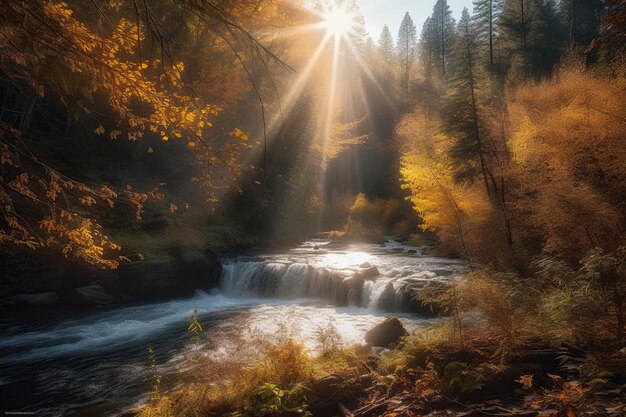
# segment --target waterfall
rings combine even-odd
[[[346,290],[344,283],[346,276],[329,270],[325,268],[315,268],[305,263],[293,263],[289,264],[274,262],[245,262],[236,261],[224,263],[220,289],[226,296],[237,298],[244,298],[253,297],[286,299],[309,298],[322,299],[334,303],[341,303],[341,293]]]
[[[434,272],[421,270],[400,270],[392,268],[383,271],[379,276],[366,279],[359,274],[359,269],[334,269],[319,265],[313,265],[302,258],[295,260],[284,258],[267,260],[241,257],[224,260],[224,264],[220,289],[227,296],[233,298],[260,298],[289,300],[307,298],[322,300],[339,307],[348,306],[362,307],[374,311],[428,313],[427,309],[415,300],[415,292],[430,282],[441,283]]]

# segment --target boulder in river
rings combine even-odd
[[[379,270],[374,266],[371,266],[366,269],[360,272],[360,275],[366,280],[373,280],[379,276],[380,274]]]
[[[343,281],[343,285],[346,289],[347,293],[347,298],[348,304],[353,304],[361,307],[361,302],[363,293],[364,285],[364,279],[362,275],[356,272],[352,277],[347,279]]]
[[[19,304],[31,306],[49,306],[58,304],[60,298],[58,294],[54,292],[43,292],[45,293],[27,294],[19,294],[8,298],[8,302],[11,304]]]
[[[98,284],[89,285],[77,288],[74,290],[77,296],[76,299],[81,305],[88,306],[106,305],[111,304],[115,301],[115,298],[111,295],[105,292],[102,286]]]
[[[372,266],[369,262],[365,262],[361,264],[358,266],[361,268],[371,268]]]
[[[125,264],[121,264],[119,268],[119,283],[122,290],[132,296],[141,299],[149,300],[160,299],[175,296],[186,295],[181,293],[182,289],[177,279],[177,272],[172,263],[167,260],[151,260],[149,261],[141,261]]]
[[[178,268],[181,273],[180,279],[184,281],[184,285],[194,289],[210,290],[219,286],[222,269],[222,265],[214,254],[205,255],[197,250],[182,250],[178,258]]]
[[[399,342],[401,338],[408,334],[401,322],[395,317],[388,317],[382,322],[376,325],[365,334],[365,341],[372,346],[385,347],[387,348]]]
[[[396,300],[396,292],[392,283],[389,282],[381,294],[378,300],[378,308],[384,311],[391,312],[395,311],[398,304]]]

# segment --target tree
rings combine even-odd
[[[451,48],[454,41],[455,26],[455,22],[451,15],[452,13],[446,0],[437,0],[431,18],[434,35],[437,64],[443,79],[447,79],[447,65]]]
[[[378,53],[381,58],[383,67],[383,72],[388,79],[390,79],[393,72],[393,65],[395,56],[394,51],[394,42],[389,28],[386,24],[383,28],[379,38],[378,45]]]
[[[479,40],[486,45],[488,49],[489,63],[491,70],[494,66],[494,44],[497,33],[497,26],[502,4],[502,0],[474,0],[474,17],[477,30],[476,31]]]
[[[561,0],[559,7],[561,15],[567,27],[567,34],[569,46],[573,47],[574,45],[587,46],[598,36],[600,24],[602,8],[602,0]]]
[[[487,164],[487,151],[483,141],[485,133],[479,116],[478,93],[478,74],[476,54],[477,48],[477,41],[470,20],[469,12],[464,8],[459,25],[459,37],[455,50],[455,64],[456,72],[450,80],[449,91],[444,104],[443,114],[445,132],[452,138],[452,144],[449,150],[450,157],[455,167],[454,177],[457,182],[462,183],[473,182],[477,176],[481,176],[488,194],[492,194],[492,188],[488,179],[490,173]]]
[[[523,76],[542,76],[549,73],[559,57],[562,44],[562,22],[557,13],[556,6],[553,0],[506,0],[504,4],[500,19],[500,27],[503,40],[503,45],[512,70],[521,71]]]
[[[406,95],[408,96],[411,70],[416,57],[417,39],[416,28],[408,12],[406,12],[399,29],[397,44],[397,49],[400,61],[400,82]]]
[[[430,80],[432,75],[434,62],[435,45],[433,25],[431,17],[427,17],[423,26],[419,43],[419,55],[425,79]]]

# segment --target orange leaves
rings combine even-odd
[[[96,204],[96,200],[93,197],[89,196],[84,196],[80,198],[80,203],[85,206],[92,206]]]
[[[231,133],[231,135],[244,141],[248,141],[249,139],[249,138],[241,129],[237,128],[235,128]]]
[[[533,382],[533,374],[529,374],[531,375],[524,375],[520,377],[517,381],[518,382],[522,385],[522,389],[524,390],[528,390],[532,388]]]

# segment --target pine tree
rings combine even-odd
[[[481,67],[478,63],[478,39],[467,8],[464,8],[458,27],[459,35],[454,51],[455,73],[448,83],[449,89],[443,106],[443,124],[445,133],[450,137],[451,143],[448,149],[448,155],[453,164],[452,173],[454,181],[458,183],[471,183],[479,178],[483,183],[490,201],[499,213],[508,246],[512,245],[513,240],[510,221],[507,211],[505,194],[506,184],[505,179],[499,173],[497,147],[490,136],[479,95],[482,82]]]
[[[435,49],[435,38],[433,24],[431,17],[427,17],[422,29],[419,44],[419,53],[420,61],[425,79],[430,80],[433,72]]]
[[[598,36],[602,12],[602,0],[561,0],[559,6],[560,12],[564,21],[567,26],[567,35],[570,48],[575,45],[587,46]]]
[[[494,44],[497,32],[498,21],[502,5],[502,0],[476,0],[473,2],[474,6],[474,15],[476,27],[476,32],[478,39],[488,47],[488,51],[490,68],[494,68]]]
[[[563,42],[563,29],[562,22],[557,13],[557,7],[554,0],[505,0],[500,20],[500,31],[502,35],[505,52],[513,69],[522,69],[525,76],[541,76],[549,73],[554,65],[558,61]]]
[[[530,31],[532,23],[536,16],[536,0],[505,0],[501,16],[501,29],[504,37],[518,50],[522,50],[526,49],[528,34]]]
[[[394,42],[389,28],[386,24],[383,28],[379,38],[378,45],[378,52],[382,62],[384,75],[388,77],[393,73],[394,51]]]
[[[451,10],[446,0],[437,0],[431,18],[435,40],[435,48],[438,65],[441,74],[444,79],[447,77],[447,65],[451,48],[454,40],[455,22],[451,15]]]
[[[417,39],[416,28],[408,12],[406,12],[399,29],[397,44],[397,51],[399,56],[401,72],[400,81],[405,94],[408,95],[411,70],[416,57]]]
[[[459,38],[454,49],[455,71],[449,82],[449,90],[444,102],[443,115],[444,129],[447,135],[453,140],[448,152],[455,168],[454,177],[455,182],[464,183],[473,182],[477,177],[481,177],[488,192],[492,194],[492,185],[489,179],[490,174],[487,164],[487,154],[485,146],[485,135],[480,116],[478,100],[478,69],[476,52],[478,47],[477,38],[471,24],[469,12],[464,8],[459,25]]]

